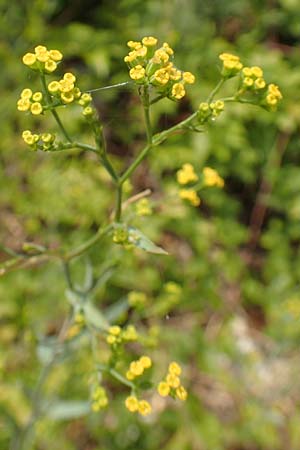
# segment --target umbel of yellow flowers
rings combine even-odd
[[[154,87],[160,95],[174,100],[178,100],[184,97],[186,93],[185,89],[185,85],[195,83],[195,76],[190,72],[186,72],[179,69],[173,64],[174,52],[168,43],[164,43],[160,46],[157,39],[154,36],[145,37],[140,41],[129,41],[127,44],[130,50],[124,59],[129,68],[129,77],[138,84],[150,85]]]

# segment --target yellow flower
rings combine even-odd
[[[187,392],[185,388],[183,386],[179,386],[176,390],[176,394],[177,398],[183,401],[185,401],[187,397]]]
[[[115,343],[116,343],[117,339],[116,337],[112,335],[108,335],[106,339],[107,343],[111,345]]]
[[[130,363],[130,372],[136,377],[142,375],[144,371],[144,368],[141,362],[139,361],[134,361]]]
[[[108,332],[109,330],[109,333],[115,336],[118,336],[121,332],[121,328],[118,326],[117,325],[109,327]]]
[[[236,75],[243,67],[242,62],[241,64],[240,59],[238,56],[228,53],[223,53],[219,55],[219,58],[223,63],[222,75],[226,77],[231,77]]]
[[[180,381],[179,377],[174,374],[170,373],[169,372],[166,378],[166,381],[169,386],[173,388],[178,388],[180,385]]]
[[[31,131],[27,130],[22,133],[22,137],[24,141],[27,145],[31,145],[35,144],[36,141],[37,143],[36,136],[37,135],[32,135]]]
[[[252,75],[252,69],[249,67],[244,67],[242,71],[243,75],[246,77],[251,77]]]
[[[30,130],[26,130],[22,132],[22,137],[24,140],[24,138],[32,135],[31,131]]]
[[[47,52],[47,47],[42,45],[37,46],[35,47],[35,51],[36,55],[40,55],[39,54]]]
[[[252,66],[254,67],[251,67],[251,71],[253,75],[257,78],[262,78],[263,76],[263,71],[260,67],[256,66]]]
[[[193,206],[199,206],[201,202],[201,201],[196,191],[189,189],[182,189],[179,191],[179,195],[181,199],[189,201]]]
[[[241,59],[237,56],[229,53],[223,53],[219,55],[219,59],[223,61],[229,60],[237,62]]]
[[[205,167],[203,170],[204,180],[204,185],[207,186],[214,186],[221,187],[221,189],[224,185],[224,181],[215,170],[209,167]]]
[[[42,113],[43,109],[42,105],[38,102],[34,102],[34,104],[33,102],[30,109],[32,114],[34,115],[38,115]]]
[[[128,40],[127,45],[128,47],[133,49],[136,50],[134,49],[138,49],[142,46],[141,42],[135,41],[131,41],[133,40],[129,41]]]
[[[60,85],[58,81],[53,81],[48,84],[48,91],[53,94],[53,93],[57,93],[60,89]]]
[[[126,398],[125,403],[126,408],[131,412],[135,412],[139,410],[139,403],[138,399],[134,396],[130,396]]]
[[[142,43],[146,46],[147,46],[151,47],[156,45],[158,41],[157,39],[151,36],[147,37],[145,37],[142,39]]]
[[[21,93],[21,98],[24,99],[30,99],[32,96],[32,90],[28,88],[25,88]]]
[[[36,102],[40,102],[42,100],[43,96],[42,92],[35,92],[32,97],[32,100]]]
[[[181,78],[181,71],[175,68],[176,67],[171,67],[169,70],[169,76],[171,80],[175,81],[179,81]]]
[[[56,70],[57,66],[56,62],[50,59],[49,60],[45,62],[45,70],[51,73]]]
[[[180,99],[185,96],[185,91],[184,87],[182,83],[175,83],[172,88],[172,97],[174,97],[176,99]]]
[[[29,110],[31,103],[30,105],[30,100],[27,98],[22,98],[18,100],[17,105],[17,109],[20,111],[24,112]]]
[[[24,64],[28,66],[32,66],[36,61],[36,55],[32,53],[27,53],[23,56],[22,60]]]
[[[60,89],[60,91],[66,93],[72,91],[74,87],[74,84],[67,80],[63,79],[59,81]]]
[[[271,106],[275,106],[278,102],[278,100],[275,95],[271,94],[269,94],[268,96],[267,94],[266,100],[267,104]]]
[[[131,381],[132,380],[136,377],[135,376],[129,369],[126,373],[126,378]]]
[[[257,78],[254,83],[256,89],[261,89],[265,88],[266,84],[265,80],[262,78]]]
[[[43,133],[41,136],[42,141],[46,143],[51,143],[49,142],[53,141],[54,136],[50,133]],[[77,320],[79,316],[79,315],[78,313],[75,318],[75,322],[77,323],[81,323]],[[80,316],[84,317],[83,316],[82,313]]]
[[[74,94],[73,96],[72,92],[62,92],[61,94],[61,98],[63,102],[68,104],[69,103],[73,102],[74,100]]]
[[[76,79],[75,75],[71,74],[73,73],[67,72],[69,73],[65,73],[63,77],[63,79],[70,83],[75,83]]]
[[[164,85],[168,83],[169,79],[169,73],[164,69],[159,69],[154,73],[154,77],[155,81],[159,83],[160,84]]]
[[[182,370],[178,363],[174,362],[171,362],[169,365],[168,369],[169,373],[174,374],[172,375],[180,376],[182,371]]]
[[[159,49],[155,51],[154,56],[152,59],[152,62],[155,64],[167,63],[169,59],[169,54],[164,50],[166,49]]]
[[[183,72],[182,77],[184,82],[188,83],[189,84],[193,84],[195,81],[195,76],[190,72]]]
[[[268,92],[273,95],[278,99],[282,99],[282,94],[277,85],[273,84],[270,84],[268,87]]]
[[[50,50],[49,53],[50,58],[54,61],[57,62],[62,60],[63,56],[61,52],[57,50]]]
[[[147,47],[145,46],[141,46],[141,47],[135,50],[136,57],[142,57],[144,58],[147,54]]]
[[[169,395],[170,391],[170,387],[168,383],[164,381],[163,381],[161,382],[160,382],[157,388],[159,394],[163,397],[165,397]]]
[[[245,77],[243,80],[243,84],[247,87],[251,87],[254,83],[254,80],[253,79],[249,77]]]
[[[168,53],[168,55],[172,56],[174,53],[173,49],[169,46],[169,44],[165,42],[164,44],[163,42],[163,47],[166,52]]]
[[[92,100],[92,96],[88,93],[83,93],[80,97],[80,98],[78,102],[81,106],[85,106],[89,104]]]
[[[138,411],[141,415],[145,416],[151,413],[152,408],[148,401],[144,400],[142,400],[138,402]]]
[[[136,66],[130,70],[129,74],[132,79],[135,80],[142,80],[144,78],[145,74],[145,69],[140,65],[138,65]]]
[[[92,107],[88,106],[86,107],[85,107],[82,113],[83,115],[87,117],[88,116],[92,116],[94,113],[94,109]]]
[[[177,180],[179,184],[184,185],[192,182],[196,182],[198,179],[198,177],[194,170],[194,168],[191,164],[187,163],[183,165],[182,169],[180,169],[177,173]]]
[[[141,356],[139,360],[142,365],[144,369],[150,368],[152,364],[151,358],[147,356]]]
[[[41,52],[37,54],[37,60],[41,62],[46,63],[47,61],[51,61],[51,58],[50,60],[48,51],[44,51],[46,52]]]
[[[136,205],[136,214],[139,216],[148,216],[152,214],[152,209],[148,199],[146,198],[142,198],[144,199],[139,200]]]
[[[138,336],[137,332],[134,326],[135,325],[128,325],[126,329],[122,331],[122,338],[127,341],[133,341],[137,340]]]

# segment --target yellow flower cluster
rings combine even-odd
[[[221,114],[221,113],[224,109],[224,103],[221,99],[216,101],[209,104],[205,102],[200,103],[198,111],[198,117],[201,123],[205,122],[209,119],[214,119]]]
[[[271,109],[275,109],[277,105],[278,101],[282,99],[282,94],[277,85],[273,84],[269,84],[268,87],[266,94],[266,98],[265,99],[266,103]]]
[[[131,381],[132,380],[139,376],[143,375],[144,371],[152,366],[152,361],[150,357],[143,355],[137,360],[131,362],[129,368],[129,369],[126,373],[126,378]]]
[[[40,91],[33,93],[31,89],[27,88],[26,88],[22,90],[20,97],[17,103],[17,109],[20,111],[24,112],[29,111],[34,115],[38,115],[42,113],[43,111],[43,107],[41,102],[43,98],[43,94]]]
[[[108,404],[108,400],[107,395],[105,389],[101,386],[96,386],[92,393],[92,402],[91,407],[94,412],[98,412],[100,409],[105,408]]]
[[[245,89],[249,89],[260,90],[265,88],[266,84],[266,83],[263,77],[263,71],[260,67],[256,66],[252,66],[254,67],[244,67],[242,71],[242,80],[243,86]]]
[[[57,50],[48,50],[44,45],[40,45],[35,48],[35,53],[27,53],[23,56],[22,60],[24,64],[34,70],[41,70],[47,73],[51,73],[56,70],[58,63],[62,60],[63,56],[61,52]]]
[[[189,183],[198,181],[198,177],[194,170],[194,168],[191,164],[187,163],[182,166],[182,167],[177,173],[177,180],[179,184],[184,185],[189,184]]]
[[[183,401],[187,399],[187,392],[185,388],[181,384],[180,377],[182,370],[179,364],[175,362],[169,363],[168,373],[165,379],[159,383],[157,389],[159,394],[164,397],[170,395],[179,399]]]
[[[138,84],[150,84],[156,87],[160,95],[168,97],[175,100],[181,99],[186,94],[185,87],[186,84],[193,84],[195,81],[195,76],[190,72],[185,72],[176,68],[171,60],[173,58],[174,52],[167,42],[160,47],[157,46],[158,40],[151,36],[149,37],[144,37],[141,42],[133,41],[129,41],[127,44],[130,49],[129,53],[125,56],[124,61],[128,64],[130,77]]]
[[[48,133],[37,134],[33,134],[30,130],[26,130],[22,132],[22,137],[24,141],[27,145],[29,145],[32,150],[41,150],[46,151],[50,150],[53,146],[55,139],[55,135]]]
[[[232,77],[238,74],[243,67],[243,65],[241,62],[239,57],[235,55],[228,53],[223,53],[219,55],[219,59],[223,62],[223,65],[221,73],[223,77],[228,78]]]
[[[205,167],[203,170],[203,175],[204,179],[203,180],[204,186],[214,186],[222,188],[224,187],[224,181],[217,172],[217,171],[209,167]]]
[[[117,345],[126,342],[133,341],[137,340],[138,336],[137,332],[134,326],[133,325],[129,325],[124,329],[120,329],[122,328],[117,325],[115,325],[108,328],[108,334],[106,340],[109,345]]]
[[[139,308],[144,307],[147,303],[147,297],[145,293],[144,292],[136,291],[130,291],[128,295],[128,302],[131,307],[135,308]]]
[[[138,400],[137,396],[132,395],[128,397],[127,397],[125,401],[125,405],[127,409],[131,412],[138,412],[142,415],[145,416],[151,413],[152,409],[150,404],[148,401],[144,400]]]
[[[200,205],[201,201],[201,200],[196,191],[192,189],[180,189],[179,191],[179,195],[181,199],[186,200],[196,207]]]
[[[62,79],[58,81],[53,81],[48,84],[48,89],[49,93],[55,97],[59,98],[63,104],[68,104],[80,99],[82,95],[79,88],[75,87],[76,77],[72,73],[68,72],[69,73],[65,73]],[[85,95],[90,95],[88,94],[82,94]]]
[[[152,215],[152,208],[148,199],[146,198],[142,198],[144,199],[140,199],[136,204],[136,214],[139,216],[148,216]]]

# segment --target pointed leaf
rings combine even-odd
[[[139,230],[133,227],[129,227],[128,230],[128,239],[129,243],[150,253],[167,255],[168,253],[163,249],[155,244],[146,236]]]

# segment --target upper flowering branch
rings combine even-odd
[[[190,72],[185,72],[177,68],[172,61],[174,57],[174,52],[167,42],[160,47],[158,45],[158,40],[153,37],[144,37],[141,42],[129,41],[127,44],[130,50],[127,56],[123,60],[128,64],[130,77],[139,85],[153,86],[161,98],[167,97],[173,100],[178,100],[184,97],[186,93],[185,88],[185,84],[193,84],[195,81],[195,76]]]

